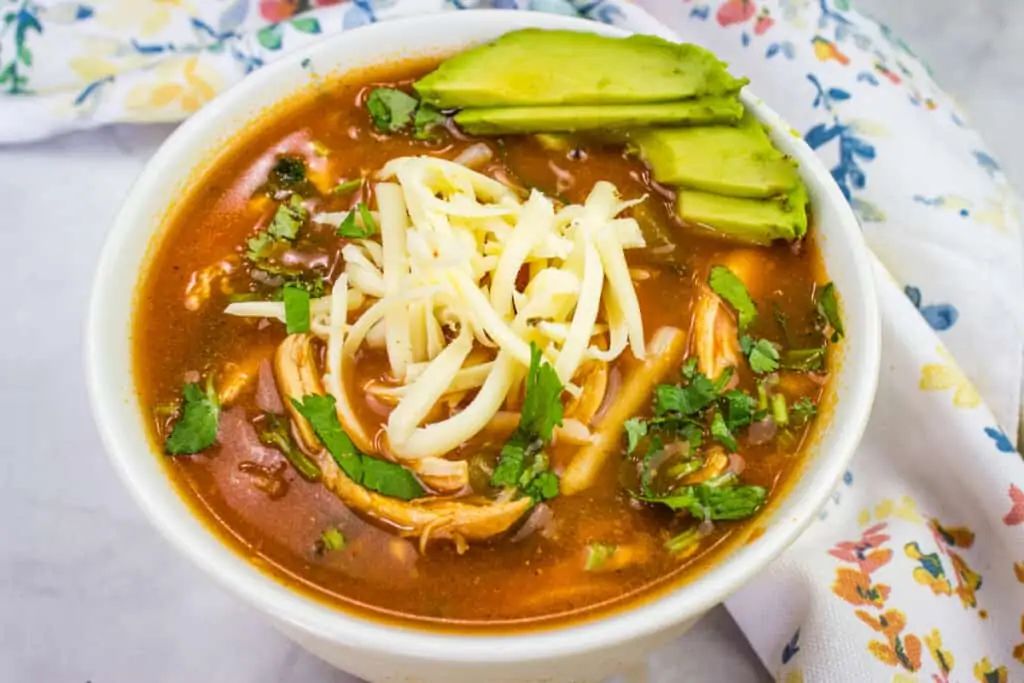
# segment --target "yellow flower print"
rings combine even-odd
[[[159,32],[172,22],[177,11],[186,14],[193,12],[193,4],[187,0],[109,0],[96,4],[96,21],[103,26],[118,32],[127,33],[139,37],[149,37]]]
[[[894,516],[907,521],[918,523],[922,521],[921,517],[917,512],[916,502],[908,496],[904,496],[897,501],[890,499],[884,499],[874,508],[875,519],[879,521],[884,521]]]
[[[1024,561],[1014,564],[1014,569],[1015,575],[1019,583],[1024,583]]]
[[[952,595],[952,587],[947,577],[938,553],[923,553],[917,542],[910,542],[905,545],[904,549],[907,556],[921,565],[913,570],[913,578],[919,583],[930,588],[935,595]]]
[[[158,61],[161,57],[156,55],[147,55],[134,51],[124,50],[122,44],[116,40],[92,36],[87,36],[82,38],[83,51],[69,61],[70,68],[86,83],[108,76],[139,68]]]
[[[154,82],[137,85],[127,94],[125,104],[139,120],[170,120],[181,114],[190,115],[215,96],[223,85],[223,78],[211,68],[203,66],[198,57],[193,55],[168,59],[153,70]]]
[[[955,664],[954,657],[950,651],[943,649],[942,637],[938,629],[933,629],[930,634],[925,635],[923,639],[925,644],[931,656],[942,673],[948,677]]]
[[[1008,683],[1008,674],[1007,669],[1003,666],[993,667],[987,657],[975,664],[973,671],[976,680],[980,683]]]
[[[977,604],[976,591],[982,586],[982,577],[971,569],[960,555],[954,552],[950,552],[949,554],[952,562],[957,579],[957,584],[956,593],[959,597],[964,608],[976,608]]]
[[[980,405],[981,398],[977,391],[958,366],[953,358],[943,347],[939,346],[936,351],[944,363],[927,364],[923,367],[919,387],[924,391],[942,391],[950,389],[955,389],[953,400],[954,405],[959,408],[974,408]]]
[[[804,683],[804,678],[800,670],[792,670],[787,673],[783,683]]]

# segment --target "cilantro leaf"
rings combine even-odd
[[[536,500],[543,500],[558,495],[557,476],[547,470],[547,459],[541,452],[546,444],[550,442],[554,427],[562,424],[563,410],[561,399],[563,387],[553,367],[549,363],[541,361],[541,352],[535,344],[531,344],[531,361],[525,384],[525,396],[519,424],[513,434],[502,448],[490,482],[493,487],[518,487]]]
[[[247,240],[247,245],[246,258],[250,261],[254,262],[259,262],[269,258],[271,250],[277,242],[274,238],[265,231],[262,231]]]
[[[627,438],[627,454],[631,454],[635,449],[639,442],[648,432],[648,423],[641,418],[635,417],[626,420],[623,425]]]
[[[796,426],[802,426],[812,419],[817,413],[817,408],[814,404],[807,396],[803,396],[793,404],[791,410],[793,417],[793,424]]]
[[[715,411],[710,428],[711,436],[717,441],[727,448],[731,452],[737,452],[738,445],[723,417],[721,412]]]
[[[737,520],[749,518],[764,504],[767,492],[763,487],[742,485],[730,486],[717,486],[705,483],[681,488],[666,497],[643,497],[639,499],[645,502],[661,504],[675,511],[686,510],[696,519],[721,520]]]
[[[293,194],[287,203],[282,203],[278,207],[267,231],[272,237],[291,241],[297,237],[299,229],[308,216],[308,211],[302,206],[303,200],[298,194]]]
[[[752,371],[757,374],[767,374],[773,372],[779,368],[779,361],[780,357],[778,349],[769,341],[765,339],[759,339],[755,341],[750,336],[743,336],[740,340],[741,349],[747,358]]]
[[[610,558],[617,551],[617,546],[599,542],[588,545],[586,549],[587,554],[584,569],[589,572],[599,570]]]
[[[684,387],[673,385],[658,385],[655,389],[655,413],[660,416],[670,413],[677,413],[684,416],[695,415],[713,402],[718,392],[714,383],[701,373],[696,373],[690,383]]]
[[[563,415],[563,406],[561,402],[563,387],[551,363],[542,362],[542,356],[538,347],[531,343],[531,361],[525,384],[525,396],[520,421],[520,428],[546,442],[550,442],[554,427],[562,425]]]
[[[742,281],[730,270],[723,266],[714,266],[711,270],[708,282],[712,290],[721,298],[730,304],[736,311],[738,315],[738,323],[741,331],[746,330],[755,320],[757,316],[757,308]]]
[[[819,348],[790,350],[781,352],[779,362],[780,367],[788,370],[812,372],[821,370],[824,366],[826,350],[823,346]]]
[[[337,195],[346,194],[358,189],[363,185],[364,179],[362,178],[355,179],[343,182],[337,185],[331,190],[331,194]]]
[[[165,452],[170,455],[178,455],[195,454],[213,445],[216,441],[220,411],[220,404],[212,382],[212,378],[208,378],[205,391],[196,383],[186,383],[183,388],[183,403],[181,416],[175,424],[170,434],[165,441]]]
[[[378,459],[361,453],[342,428],[337,416],[335,399],[329,395],[306,395],[301,402],[292,397],[291,404],[309,422],[317,436],[327,449],[341,470],[357,484],[386,496],[407,500],[423,497],[426,491],[412,473],[395,463]]]
[[[380,132],[397,132],[412,122],[414,112],[419,104],[418,100],[405,92],[392,88],[378,87],[371,91],[366,102],[366,107],[375,126]]]
[[[284,285],[271,296],[271,300],[283,300],[284,288],[289,287],[296,288],[304,291],[309,294],[310,299],[319,298],[324,296],[327,290],[327,284],[322,275],[318,274],[310,275],[300,275],[288,276]]]
[[[376,234],[379,230],[377,224],[365,203],[360,201],[357,205],[356,208],[349,212],[337,229],[337,235],[351,239],[366,239]],[[356,223],[357,214],[358,214],[361,225]]]
[[[654,495],[653,486],[656,469],[654,465],[655,460],[664,450],[664,444],[660,436],[654,436],[650,441],[646,452],[641,463],[640,482],[641,493],[649,496]]]
[[[828,324],[832,328],[833,332],[830,339],[833,343],[837,342],[843,338],[845,334],[844,327],[840,315],[834,284],[830,282],[819,291],[817,298],[817,310],[819,314]]]
[[[292,284],[286,284],[282,290],[282,297],[284,305],[287,334],[294,334],[307,332],[310,328],[310,292]]]
[[[731,390],[722,396],[721,402],[724,406],[724,419],[727,429],[732,432],[747,426],[753,422],[757,404],[756,400],[741,390]]]
[[[290,435],[286,421],[278,415],[266,412],[262,430],[259,434],[259,439],[262,444],[277,448],[305,479],[315,481],[321,477],[321,471],[318,465],[296,447]]]
[[[434,136],[429,132],[436,126],[443,124],[446,118],[436,107],[427,103],[421,103],[416,111],[413,121],[414,135],[415,139],[428,139]]]
[[[681,369],[681,373],[684,379],[688,380],[688,381],[693,379],[697,372],[697,365],[698,361],[696,357],[690,357],[686,361]]]

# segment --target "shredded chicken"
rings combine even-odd
[[[737,322],[733,310],[706,285],[702,285],[694,312],[693,339],[699,370],[708,377],[716,378],[727,368],[739,365],[742,356],[738,340]],[[758,296],[761,288],[760,272],[763,259],[755,250],[742,249],[730,252],[720,262],[742,281],[752,296]]]
[[[637,414],[649,398],[655,386],[681,363],[685,350],[685,334],[677,328],[663,327],[656,331],[649,345],[646,359],[633,370],[613,404],[605,411],[596,427],[591,443],[578,451],[562,475],[560,491],[564,495],[572,495],[590,487],[620,441],[625,420]]]
[[[370,491],[352,481],[321,446],[310,425],[286,400],[297,432],[306,448],[313,453],[322,471],[324,484],[350,508],[396,527],[405,535],[420,538],[421,546],[431,539],[451,539],[458,546],[466,542],[481,541],[505,532],[529,509],[532,501],[528,498],[502,502],[441,499],[398,500]],[[275,374],[281,395],[286,399],[324,393],[311,348],[309,335],[291,335],[281,344],[275,357]],[[437,464],[420,462],[421,468]],[[425,476],[424,482],[431,485]]]

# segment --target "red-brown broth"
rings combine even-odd
[[[596,485],[581,494],[552,499],[548,524],[524,538],[474,545],[460,556],[451,543],[434,543],[421,555],[415,539],[404,539],[353,514],[325,487],[303,480],[277,450],[260,444],[251,421],[276,398],[268,359],[285,336],[284,326],[223,315],[230,293],[246,289],[250,278],[242,257],[245,241],[273,214],[273,202],[251,199],[280,153],[311,155],[306,144],[314,139],[330,150],[324,176],[331,183],[371,173],[393,157],[426,153],[451,158],[481,140],[447,134],[441,143],[375,133],[361,105],[370,84],[405,84],[434,65],[413,61],[326,83],[263,118],[231,144],[189,188],[175,210],[138,293],[134,352],[135,374],[142,405],[150,409],[178,401],[183,382],[211,372],[222,373],[229,364],[260,368],[257,379],[222,415],[217,446],[197,456],[163,458],[171,477],[193,508],[246,557],[286,583],[331,604],[351,610],[438,626],[505,625],[563,619],[593,613],[700,571],[711,571],[719,550],[751,529],[757,520],[718,524],[696,553],[682,560],[664,551],[663,543],[688,525],[666,510],[636,504],[623,490],[618,462],[605,467]],[[550,151],[531,138],[483,139],[496,153],[483,173],[580,203],[599,179],[613,182],[627,199],[648,193],[647,218],[669,232],[677,247],[670,256],[641,249],[628,253],[632,266],[650,268],[654,276],[637,284],[647,335],[666,324],[689,330],[696,289],[713,262],[736,248],[673,218],[671,193],[652,183],[646,166],[617,147],[586,145],[582,151]],[[823,269],[812,238],[796,249],[782,245],[761,250],[765,290],[755,334],[779,337],[771,312],[778,305],[798,338],[813,336],[813,291]],[[774,498],[795,475],[800,462],[799,449],[743,445],[744,482],[767,487]],[[584,572],[586,545],[598,542],[633,548],[647,556],[645,562],[606,574]],[[210,298],[195,312],[184,307],[185,293],[198,272],[228,258],[234,272],[213,284]],[[364,353],[349,384],[350,396],[361,396],[363,382],[381,376],[385,362],[381,354]],[[349,542],[345,550],[321,555],[314,550],[324,528],[337,526]],[[379,404],[357,403],[364,424],[380,424],[384,418]],[[327,196],[318,211],[348,210],[356,197]],[[152,441],[161,444],[169,425],[165,415],[150,419]],[[333,254],[341,240],[324,230],[311,241]],[[557,447],[552,458],[557,470],[571,457],[571,448]],[[817,400],[821,387],[806,381],[800,391]],[[741,370],[739,386],[752,391],[753,377]],[[619,360],[612,377],[628,371],[628,360]]]

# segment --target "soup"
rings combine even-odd
[[[811,234],[792,237],[744,231],[750,221],[726,214],[698,224],[691,214],[702,201],[720,201],[689,167],[681,180],[657,182],[671,150],[644,138],[661,129],[543,124],[554,132],[519,131],[524,116],[461,105],[432,107],[426,81],[445,69],[435,61],[406,61],[327,81],[267,115],[238,137],[186,191],[170,218],[138,293],[133,358],[140,400],[170,475],[197,513],[255,564],[296,589],[344,609],[438,627],[530,625],[593,614],[713,567],[714,556],[749,534],[759,514],[794,478],[829,375],[828,344],[841,338],[843,328]],[[732,122],[687,121],[713,135],[730,136],[750,125],[740,109]],[[723,207],[776,200],[722,195]],[[722,178],[741,186],[742,172]]]

